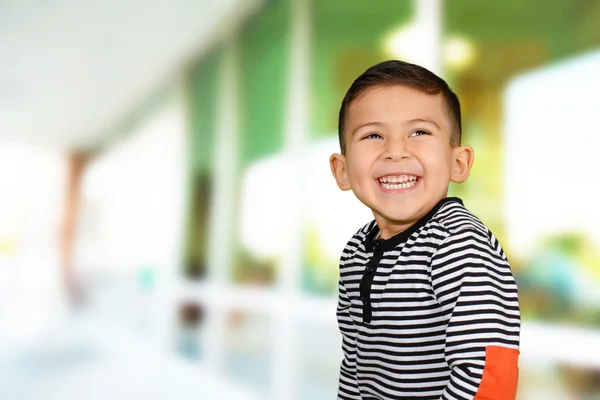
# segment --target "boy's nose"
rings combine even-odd
[[[389,139],[387,143],[385,154],[385,158],[394,161],[398,161],[403,159],[410,158],[410,150],[408,144],[404,140],[400,139]]]

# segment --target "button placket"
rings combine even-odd
[[[370,323],[372,319],[372,307],[370,297],[371,289],[377,267],[383,256],[383,252],[379,243],[375,242],[371,244],[373,254],[366,267],[360,283],[360,297],[363,303],[363,323]]]

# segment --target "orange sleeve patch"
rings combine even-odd
[[[519,350],[515,349],[497,346],[488,346],[486,349],[486,358],[481,382],[477,393],[473,400],[514,400],[516,396],[518,377],[518,362]]]

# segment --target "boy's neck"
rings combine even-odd
[[[376,238],[377,239],[387,240],[396,235],[400,233],[405,231],[414,225],[417,222],[415,221],[405,224],[397,224],[391,223],[385,219],[381,217],[376,216],[375,218],[380,231]]]

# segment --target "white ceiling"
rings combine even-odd
[[[193,57],[197,55],[229,27],[236,26],[259,7],[261,0],[0,0],[0,140],[13,139],[65,148],[87,148],[101,144],[110,129],[136,107],[141,101],[177,75],[178,70]]]

